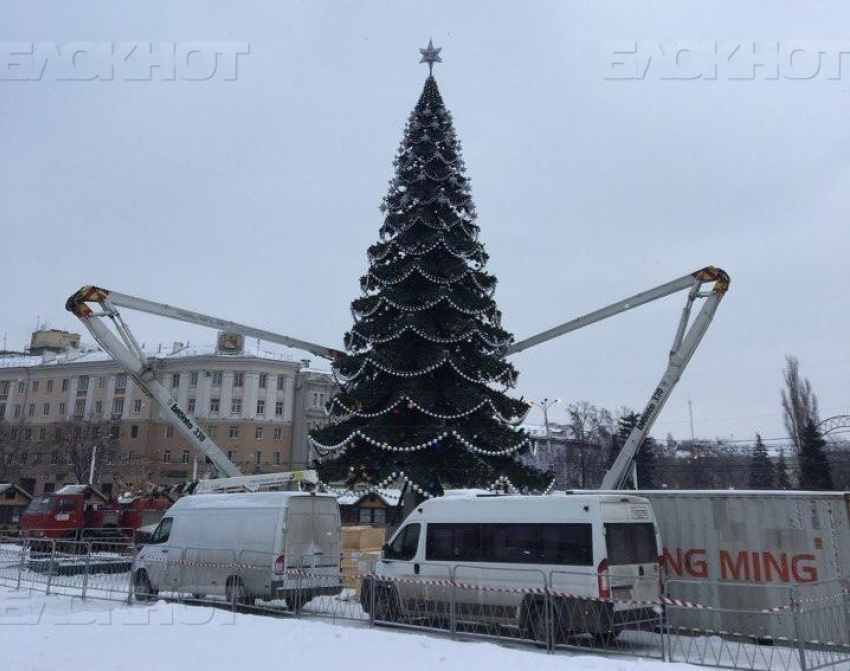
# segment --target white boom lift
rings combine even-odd
[[[156,378],[154,370],[120,313],[119,307],[236,333],[304,350],[331,361],[340,354],[339,350],[242,324],[92,286],[85,286],[67,300],[66,309],[76,315],[98,343],[131,375],[143,391],[155,401],[165,416],[199,452],[204,455],[223,478],[201,482],[195,491],[229,491],[275,487],[301,482],[316,484],[318,480],[314,471],[244,476],[190,415],[171,396]],[[729,285],[729,276],[721,269],[707,267],[693,273],[625,299],[516,343],[506,349],[505,356],[520,352],[563,335],[680,291],[689,290],[671,350],[667,368],[636,425],[601,485],[601,489],[610,490],[623,488],[632,472],[635,458],[644,440],[703,337]],[[690,323],[692,306],[697,299],[706,299],[696,318]],[[105,317],[114,324],[115,334],[104,322]],[[703,286],[713,282],[712,289],[703,291]],[[89,304],[97,304],[100,310],[94,311]]]

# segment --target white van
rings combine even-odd
[[[372,578],[361,592],[361,605],[379,621],[414,620],[448,616],[453,597],[455,620],[521,628],[523,635],[540,639],[544,615],[543,590],[548,586],[552,591],[554,619],[559,638],[587,632],[603,640],[612,640],[626,624],[653,621],[660,587],[659,540],[653,513],[647,499],[629,495],[578,494],[566,496],[503,496],[445,497],[428,500],[415,509],[385,546]]]
[[[338,594],[341,590],[341,525],[339,507],[335,497],[321,494],[294,492],[192,495],[181,498],[166,512],[149,541],[137,554],[133,568],[134,593],[139,600],[150,599],[159,592],[191,594],[198,598],[208,595],[220,595],[238,603],[249,604],[258,598],[264,600],[285,599],[288,606],[296,609],[314,597],[323,594]]]

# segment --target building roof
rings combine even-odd
[[[337,497],[338,502],[340,506],[356,505],[363,499],[368,496],[374,494],[381,498],[387,506],[391,507],[397,505],[401,494],[400,490],[394,489],[382,489],[374,491],[347,491]]]
[[[26,497],[28,499],[32,499],[32,495],[28,492],[19,486],[13,483],[0,483],[0,494],[4,493],[11,489],[15,489],[19,493]]]
[[[215,357],[223,359],[255,358],[269,361],[298,362],[302,361],[302,353],[297,350],[281,347],[279,351],[273,351],[252,345],[246,342],[242,354],[223,354],[218,351],[215,345],[185,346],[175,351],[173,345],[161,345],[154,349],[146,348],[145,355],[150,360],[170,361],[203,357]],[[0,357],[0,369],[46,367],[55,366],[114,362],[112,357],[101,349],[84,345],[81,349],[64,352],[54,356],[34,355],[16,355]],[[309,372],[327,374],[329,370],[323,370],[311,365]]]

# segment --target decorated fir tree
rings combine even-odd
[[[319,455],[317,467],[324,482],[359,482],[374,486],[404,481],[422,495],[438,495],[446,488],[491,486],[542,489],[548,484],[547,475],[520,464],[516,454],[528,447],[530,438],[519,426],[529,408],[525,401],[509,397],[505,391],[515,385],[518,374],[502,355],[513,337],[501,327],[501,315],[493,299],[496,279],[485,271],[488,258],[478,237],[475,210],[451,116],[443,102],[435,80],[431,74],[410,117],[394,164],[395,174],[381,208],[385,216],[379,241],[368,249],[369,270],[361,280],[362,296],[351,303],[355,323],[345,337],[346,353],[334,362],[334,372],[341,389],[328,405],[332,423],[311,433],[310,443]],[[422,57],[430,66],[439,61],[438,51],[429,44]]]

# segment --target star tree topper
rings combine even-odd
[[[429,39],[429,43],[426,49],[419,49],[420,53],[422,56],[420,63],[427,63],[429,67],[429,75],[433,74],[432,73],[434,63],[442,63],[442,59],[439,54],[443,48],[434,48],[432,39]]]

